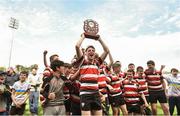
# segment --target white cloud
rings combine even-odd
[[[178,28],[180,28],[180,21],[178,21],[175,23]]]
[[[108,45],[110,48],[112,52],[113,56],[116,60],[118,60],[122,61],[124,68],[130,63],[132,62],[136,64],[137,65],[141,65],[146,66],[146,62],[151,59],[156,61],[155,62],[157,63],[157,67],[160,67],[161,64],[163,64],[167,65],[167,70],[171,68],[172,67],[178,67],[179,69],[179,65],[180,61],[179,61],[177,56],[175,55],[178,54],[174,51],[179,50],[180,50],[180,43],[179,36],[180,38],[180,33],[176,33],[172,34],[157,36],[141,36],[136,38],[122,37],[118,39],[111,39],[107,40]]]
[[[128,30],[131,32],[137,32],[139,30],[140,26],[138,23],[137,25],[136,25],[130,29]]]

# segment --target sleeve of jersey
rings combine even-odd
[[[141,90],[139,85],[137,85],[138,87],[138,92],[141,94],[144,92]],[[139,83],[138,82],[138,84],[139,84]]]
[[[69,90],[73,90],[74,88],[73,84],[72,84],[71,80],[67,79],[67,77],[66,76],[62,76],[63,82],[64,80],[65,85]]]
[[[46,98],[48,98],[50,86],[48,83],[44,88],[43,92],[41,94]]]
[[[46,68],[43,72],[43,77],[47,77],[51,76],[51,75],[53,71],[50,67],[46,67]]]
[[[106,76],[106,83],[109,84],[111,83],[111,76],[109,75],[110,76]]]
[[[16,90],[17,89],[17,85],[16,84],[18,83],[15,82],[12,87],[12,89]]]
[[[124,88],[125,80],[123,80],[122,83],[121,88],[123,94],[125,92]]]

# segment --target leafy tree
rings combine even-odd
[[[6,71],[6,68],[4,67],[0,67],[0,71]]]

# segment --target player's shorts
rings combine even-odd
[[[139,104],[135,105],[127,105],[128,114],[129,113],[133,113],[131,112],[136,113],[140,114],[141,112],[141,108]]]
[[[84,94],[80,96],[80,99],[81,109],[84,111],[99,110],[103,109],[101,107],[101,103],[99,93],[94,93],[96,94]]]
[[[149,91],[149,102],[152,103],[157,103],[158,100],[160,103],[167,103],[167,99],[165,93],[165,91],[163,90],[159,91]]]
[[[123,96],[121,95],[123,94],[121,94],[116,96],[112,96],[108,97],[110,98],[110,104],[114,107],[118,107],[125,104],[125,101]]]

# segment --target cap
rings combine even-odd
[[[112,67],[116,67],[121,66],[121,62],[120,61],[116,61],[112,66]]]

